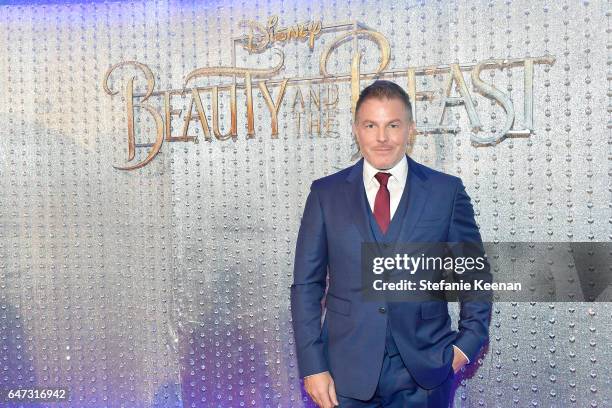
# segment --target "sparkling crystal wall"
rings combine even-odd
[[[139,61],[152,69],[156,91],[182,88],[185,75],[195,68],[232,65],[231,38],[244,34],[240,20],[265,21],[276,14],[282,27],[319,18],[326,25],[356,20],[381,33],[391,42],[390,70],[454,63],[471,64],[487,59],[553,55],[556,63],[534,68],[534,133],[529,137],[511,137],[494,146],[473,146],[466,109],[451,107],[444,121],[461,129],[458,133],[419,134],[411,156],[421,163],[462,177],[474,204],[484,241],[609,241],[612,237],[610,178],[611,132],[610,9],[607,1],[312,1],[229,1],[39,2],[0,6],[0,270],[0,387],[65,386],[72,392],[69,407],[309,407],[298,377],[289,309],[293,257],[300,218],[311,181],[349,165],[355,148],[351,135],[350,83],[338,82],[339,102],[334,112],[335,131],[321,135],[292,108],[297,87],[308,95],[308,84],[289,85],[279,112],[278,137],[272,137],[270,117],[263,95],[254,87],[255,137],[247,139],[243,105],[239,106],[237,139],[164,143],[154,161],[135,171],[121,171],[112,166],[124,164],[128,155],[124,88],[133,75],[140,93],[144,88],[143,74],[127,66],[111,77],[118,96],[110,97],[101,86],[108,67],[123,61]],[[454,393],[457,407],[607,407],[610,405],[610,303],[495,303],[490,342],[480,359],[459,375]],[[318,37],[312,50],[303,41],[275,44],[286,57],[277,79],[318,77],[320,52],[338,33]],[[488,70],[482,75],[522,106],[523,70]],[[505,114],[494,101],[473,95],[485,132],[499,131]],[[327,68],[336,75],[348,74],[354,49],[350,42],[336,49]],[[271,68],[277,61],[272,53],[250,54],[237,52],[237,66]],[[416,104],[419,127],[437,123],[443,107],[435,101]],[[136,116],[136,143],[152,143],[156,124],[141,111]],[[359,41],[363,73],[375,70],[380,54],[371,42]],[[442,94],[446,75],[417,76],[417,89]],[[229,97],[220,94],[221,132],[228,132]],[[198,83],[210,86],[223,81],[213,76]],[[143,160],[149,148],[137,147],[136,160]],[[398,74],[393,78],[405,86],[407,76]],[[203,98],[204,108],[210,113],[211,99]],[[452,304],[453,321],[457,320],[457,304]],[[274,100],[279,86],[269,85]]]

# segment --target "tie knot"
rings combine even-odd
[[[378,172],[375,176],[375,177],[381,185],[386,187],[387,185],[388,180],[391,175],[390,173],[384,172]]]

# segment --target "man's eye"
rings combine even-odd
[[[390,126],[394,128],[396,128],[400,126],[396,124],[395,124],[391,124]]]
[[[373,127],[373,125],[372,124],[368,124],[364,127],[369,128]]]

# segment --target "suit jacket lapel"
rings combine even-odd
[[[369,223],[367,203],[365,199],[365,189],[363,183],[363,156],[352,168],[346,179],[345,193],[346,207],[349,213],[350,218],[360,232],[363,241],[371,242],[375,242],[375,238],[371,230]]]
[[[427,177],[422,171],[419,165],[407,155],[409,168],[408,179],[405,186],[408,190],[407,204],[397,209],[404,212],[396,215],[401,215],[402,222],[397,237],[397,241],[402,242],[408,242],[415,225],[420,218],[423,209],[428,198],[431,187],[431,183],[426,183]]]

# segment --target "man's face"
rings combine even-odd
[[[409,119],[409,113],[401,100],[397,98],[388,99],[368,98],[361,105],[354,123],[353,128],[363,156],[370,164],[379,169],[389,169],[399,162],[405,154],[410,136],[415,130],[415,123]]]

